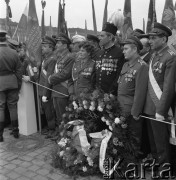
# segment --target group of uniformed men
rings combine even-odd
[[[39,84],[51,89],[53,91],[39,86],[39,95],[41,102],[41,106],[45,114],[49,130],[48,137],[53,137],[51,133],[55,132],[55,128],[61,123],[62,117],[69,100],[74,96],[80,94],[80,89],[85,89],[94,82],[94,88],[100,88],[106,93],[111,93],[117,96],[122,112],[122,116],[128,116],[129,126],[139,140],[136,148],[141,151],[141,144],[145,144],[145,139],[142,139],[142,130],[147,129],[149,140],[149,151],[146,153],[151,153],[152,157],[160,164],[169,163],[171,159],[170,144],[176,145],[175,130],[175,126],[164,123],[165,121],[174,123],[174,108],[172,108],[175,96],[176,70],[176,57],[174,52],[167,46],[168,37],[172,35],[172,31],[165,26],[159,23],[155,23],[152,30],[148,35],[139,29],[134,30],[130,36],[118,46],[115,45],[117,27],[110,23],[106,23],[98,37],[93,35],[87,35],[87,40],[84,36],[78,35],[73,36],[71,41],[65,34],[61,33],[56,37],[45,37],[42,42],[42,52],[43,60],[41,66],[40,76],[38,80]],[[3,133],[5,117],[5,103],[7,103],[9,109],[13,130],[13,134],[15,138],[19,137],[17,109],[18,94],[21,84],[23,74],[23,79],[26,83],[30,78],[37,79],[32,77],[36,74],[22,73],[20,70],[21,66],[17,53],[9,48],[6,43],[6,32],[0,32],[0,142],[3,142]],[[90,63],[82,63],[86,52]],[[28,62],[26,68],[30,65],[34,73],[36,66]],[[94,73],[95,81],[90,78],[90,81],[86,81],[89,76]],[[140,115],[147,117],[146,119],[140,117]],[[87,41],[92,42],[86,46]],[[83,58],[78,58],[81,53]],[[75,88],[70,88],[72,83]],[[91,54],[88,49],[91,49]]]

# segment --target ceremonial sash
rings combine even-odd
[[[149,92],[153,101],[155,105],[156,107],[156,105],[159,101],[160,100],[162,95],[162,91],[159,86],[154,76],[152,69],[152,63],[155,56],[155,54],[154,54],[151,59],[150,65],[149,68]],[[171,128],[170,133],[171,131],[170,143],[176,145],[176,141],[174,139],[176,138],[175,133],[175,126],[173,125],[171,125]],[[171,119],[171,123],[174,123],[173,113],[170,107],[168,114]]]

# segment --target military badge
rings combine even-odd
[[[129,71],[125,74],[125,81],[128,82],[132,81],[134,78],[137,71],[133,69],[129,69],[131,70]]]
[[[153,67],[153,71],[157,73],[161,73],[162,71],[163,63],[162,63],[158,61],[155,63],[154,63]]]

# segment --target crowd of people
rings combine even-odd
[[[106,93],[111,93],[117,97],[121,108],[122,116],[130,116],[128,124],[131,130],[139,140],[137,147],[142,153],[141,158],[145,161],[156,159],[159,164],[170,163],[175,157],[174,152],[176,143],[174,122],[176,71],[176,54],[167,46],[168,37],[172,35],[172,31],[167,27],[159,23],[155,23],[153,29],[149,34],[145,34],[142,30],[136,29],[123,41],[117,41],[117,27],[110,23],[106,23],[99,35],[97,36],[89,34],[85,37],[77,34],[70,39],[67,35],[61,33],[56,36],[45,36],[42,41],[42,62],[41,66],[37,66],[34,60],[31,60],[26,53],[26,44],[23,43],[19,45],[6,39],[6,32],[0,31],[0,142],[3,142],[3,133],[4,127],[6,102],[9,110],[12,127],[12,133],[15,138],[19,138],[18,120],[17,109],[18,96],[21,86],[22,80],[27,83],[31,81],[39,83],[39,96],[41,108],[43,133],[48,138],[54,140],[59,137],[55,130],[60,124],[62,120],[62,116],[68,103],[76,98],[83,92],[90,92],[97,88]],[[169,125],[163,122],[170,122],[174,124]],[[142,114],[146,118],[141,117]],[[47,128],[43,128],[47,125]]]

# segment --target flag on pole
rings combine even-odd
[[[143,30],[145,33],[145,19],[143,17]]]
[[[46,34],[45,27],[45,20],[44,13],[44,9],[46,5],[46,1],[41,1],[42,7],[42,15],[41,28],[41,35],[42,39]]]
[[[64,11],[61,4],[61,0],[59,2],[58,17],[58,29],[57,34],[59,34],[61,32],[66,34],[66,25],[64,17]]]
[[[11,26],[11,22],[9,18],[13,17],[12,16],[11,9],[9,5],[9,2],[6,2],[6,18],[5,25],[7,33],[10,37],[12,37]]]
[[[96,18],[94,4],[94,0],[92,0],[92,11],[93,19],[93,23],[94,33],[97,34],[97,31]]]
[[[50,36],[54,35],[53,29],[51,21],[51,15],[50,17],[50,23],[48,36],[52,37]]]
[[[123,13],[124,15],[124,23],[122,27],[121,34],[122,32],[122,37],[123,41],[125,39],[132,33],[133,29],[132,23],[131,12],[131,0],[125,0],[124,9]]]
[[[87,21],[85,19],[85,35],[87,35]]]
[[[107,21],[108,17],[108,8],[107,10],[108,4],[108,0],[106,0],[105,3],[104,14],[103,19],[102,28],[102,30],[104,25]]]
[[[19,22],[14,33],[12,37],[12,39],[16,40],[20,42],[25,42],[26,40],[27,24],[28,14],[28,10],[29,8],[28,3],[27,3],[25,8],[23,12]]]
[[[171,29],[173,29],[175,24],[175,13],[173,4],[173,0],[166,0],[165,2],[165,6],[163,11],[162,20],[162,24],[169,27]]]
[[[148,34],[152,29],[153,27],[155,22],[157,22],[156,14],[155,5],[155,0],[150,0],[148,14],[148,19],[146,31]]]
[[[38,19],[36,11],[35,0],[29,0],[29,8],[28,15],[27,32],[27,53],[30,59],[34,61],[33,63],[37,65],[38,67],[41,63],[41,32],[39,26]]]

